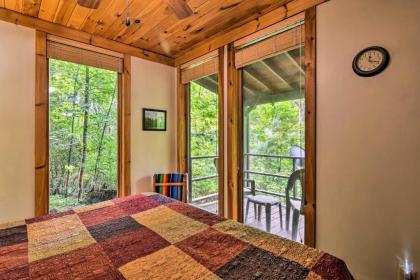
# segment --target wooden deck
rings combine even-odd
[[[286,231],[285,224],[286,219],[285,216],[286,211],[285,206],[282,207],[283,221],[283,228],[280,227],[280,221],[279,208],[277,207],[272,208],[271,219],[271,233],[291,240],[291,216],[290,221],[289,231]],[[248,219],[244,222],[248,225],[257,228],[261,230],[266,231],[266,217],[264,209],[262,209],[261,218],[259,222],[255,216],[253,206],[250,206]],[[296,241],[303,243],[304,237],[304,218],[305,217],[301,216],[299,224],[299,229],[297,239]],[[213,202],[205,205],[194,205],[212,213],[216,213],[217,209],[217,202]],[[244,201],[244,205],[246,205],[246,201]],[[245,215],[245,209],[244,210],[244,217]]]

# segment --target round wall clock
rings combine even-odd
[[[355,57],[353,61],[353,68],[354,72],[360,76],[366,77],[370,77],[378,74],[382,72],[387,66],[389,62],[390,57],[388,51],[382,47],[377,46],[374,46],[361,50]]]

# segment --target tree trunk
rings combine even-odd
[[[85,89],[84,104],[83,108],[84,112],[84,118],[83,116],[84,121],[83,128],[82,145],[82,149],[81,164],[79,177],[78,188],[78,200],[79,202],[82,198],[83,188],[83,179],[85,168],[86,157],[87,147],[87,135],[88,129],[89,107],[89,95],[90,87],[89,82],[90,84],[89,70],[88,66],[85,66]]]
[[[102,130],[99,145],[98,147],[96,160],[95,165],[94,174],[91,186],[91,190],[95,191],[95,187],[98,173],[98,168],[102,152],[103,148],[103,141],[105,133],[106,130],[109,124],[109,116],[112,109],[113,103],[114,103],[115,95],[114,95],[109,105],[106,116],[106,120],[102,128]]]
[[[72,161],[72,157],[74,137],[75,119],[75,112],[73,111],[72,118],[71,127],[71,131],[70,146],[68,152],[67,158],[67,162],[66,166],[70,166]],[[78,83],[78,75],[79,71],[79,67],[75,77],[74,82],[72,105],[73,110],[75,109],[76,104],[77,90],[76,88]],[[65,184],[65,191],[64,195],[66,199],[68,196],[68,188],[70,176],[70,170],[67,170],[67,172]]]

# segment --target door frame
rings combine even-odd
[[[177,171],[181,173],[188,173],[190,163],[189,158],[189,114],[190,110],[189,105],[189,83],[183,85],[181,73],[181,66],[177,66],[177,71]],[[225,152],[224,137],[225,133],[224,128],[225,127],[224,102],[224,47],[218,49],[218,68],[217,72],[218,76],[218,134],[219,132],[218,146],[218,215],[224,217],[225,213],[224,205],[225,203]],[[193,176],[189,176],[190,180]],[[190,183],[188,187],[192,187]],[[199,58],[193,61],[200,60]]]
[[[49,65],[47,53],[47,33],[42,31],[37,30],[35,44],[36,56],[35,87],[35,191],[35,217],[49,214]],[[118,196],[121,197],[131,194],[131,88],[131,56],[124,54],[123,63],[123,72],[118,74],[118,178]],[[92,50],[88,45],[83,45],[84,48]],[[81,42],[76,44],[82,46]]]
[[[305,20],[304,24],[305,32],[305,203],[304,209],[305,217],[305,244],[312,247],[316,246],[316,179],[316,67],[316,6],[305,10]],[[227,143],[228,149],[227,153],[228,171],[227,169],[228,183],[227,201],[228,209],[228,218],[243,222],[243,160],[242,94],[241,82],[242,76],[241,69],[235,68],[235,57],[234,42],[228,45],[227,79],[228,89],[228,107],[227,114],[228,120]]]

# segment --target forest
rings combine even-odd
[[[49,74],[50,172],[49,184],[50,188],[50,212],[62,211],[75,206],[116,198],[118,181],[118,113],[117,105],[118,97],[118,78],[115,72],[67,62],[51,59],[49,63]],[[304,146],[304,98],[261,104],[255,102],[255,97],[253,102],[244,102],[244,121],[247,127],[244,137],[248,142],[248,153],[289,156],[291,146]],[[217,165],[218,147],[218,95],[196,82],[191,82],[190,87],[190,135],[191,173],[193,179],[214,176],[206,180],[192,181],[192,199],[218,193]],[[294,168],[291,159],[249,156],[247,169],[258,172],[289,176]],[[284,193],[287,179],[248,173],[246,177],[256,181],[257,188],[277,193]],[[245,93],[244,101],[249,97]]]
[[[118,89],[118,80],[117,73],[110,71],[73,63],[49,59],[49,145],[50,171],[49,183],[50,191],[50,212],[62,211],[75,206],[97,202],[113,198],[117,196],[118,172],[118,115],[117,111]]]
[[[248,104],[243,108],[244,116],[244,124],[248,123],[248,129],[244,129],[244,137],[248,142],[248,153],[256,154],[289,156],[291,146],[304,147],[304,126],[304,100],[303,95],[291,100],[259,104],[257,99],[244,94],[244,104]],[[218,156],[218,95],[201,85],[200,81],[190,83],[190,149],[192,157]],[[243,168],[253,171],[278,175],[289,176],[293,170],[293,160],[286,158],[278,158],[250,156],[248,160],[248,166]],[[273,177],[254,174],[247,174],[245,178],[255,180],[257,189],[284,194],[287,182],[286,178]],[[204,177],[217,174],[216,161],[212,158],[191,159],[192,178]],[[218,193],[217,177],[192,183],[193,199],[212,194]]]

